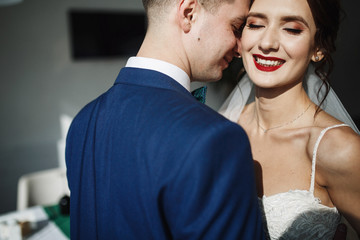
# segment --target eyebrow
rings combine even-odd
[[[303,17],[296,15],[293,15],[289,16],[285,16],[281,18],[282,21],[287,22],[300,22],[304,24],[305,26],[309,28],[309,25]]]
[[[247,17],[254,17],[263,19],[267,19],[266,15],[261,13],[251,12],[250,12]]]
[[[286,22],[300,22],[304,24],[305,26],[309,28],[309,24],[307,22],[303,17],[296,15],[288,15],[290,16],[285,16],[281,17],[281,21]],[[264,19],[268,19],[268,18],[265,14],[261,13],[251,12],[248,15],[248,17],[254,17]]]

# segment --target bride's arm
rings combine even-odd
[[[332,201],[342,215],[348,220],[359,236],[360,236],[360,136],[348,128],[340,128],[329,131],[324,137],[322,144],[319,146],[317,166],[322,176],[325,180],[327,190]]]

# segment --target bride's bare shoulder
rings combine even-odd
[[[318,146],[316,158],[317,160],[317,166],[331,172],[352,172],[354,167],[359,168],[360,166],[360,136],[349,126],[348,125],[331,128],[325,132]],[[315,144],[323,130],[329,127],[338,125],[343,123],[338,120],[327,114],[328,113],[320,112],[315,121],[315,126],[311,133],[312,144],[315,148]]]

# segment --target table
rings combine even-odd
[[[54,205],[50,206],[35,206],[22,211],[17,211],[8,213],[0,216],[0,222],[2,226],[2,232],[0,229],[0,240],[46,240],[50,239],[55,240],[66,240],[70,239],[70,219],[68,215],[64,215],[60,214],[60,210],[59,205]],[[22,239],[21,234],[21,228],[25,233],[27,228],[32,230],[28,235],[27,233]],[[18,224],[21,222],[23,224]]]

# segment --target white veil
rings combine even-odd
[[[220,108],[218,112],[227,118],[232,121],[237,122],[243,109],[246,104],[253,102],[255,98],[254,87],[252,82],[246,73],[243,77]],[[331,88],[329,93],[321,107],[324,111],[341,121],[349,125],[356,133],[360,134],[359,130],[348,113],[332,88]],[[317,96],[317,93],[321,86],[322,82],[316,74],[314,68],[312,64],[310,64],[307,73],[303,82],[304,87],[309,97],[315,104],[319,105],[320,103]],[[319,99],[322,99],[325,93],[325,87],[323,87],[319,94]]]

